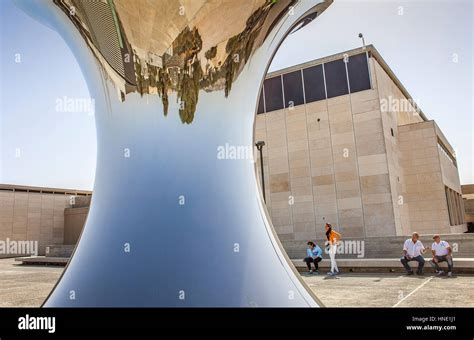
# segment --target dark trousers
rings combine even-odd
[[[430,260],[430,263],[436,271],[441,271],[441,267],[440,269],[439,264],[441,262],[447,262],[448,268],[448,272],[452,272],[453,265],[453,261],[452,256],[446,255],[442,256],[435,256],[436,261]]]
[[[318,270],[318,263],[323,259],[320,257],[313,258],[311,257],[306,257],[304,260],[308,268],[308,270],[311,270],[311,263],[314,263],[315,270]]]
[[[425,262],[423,256],[419,255],[420,256],[413,257],[409,259],[405,256],[403,256],[400,260],[404,267],[408,273],[412,272],[412,270],[408,263],[408,262],[413,261],[414,261],[418,262],[418,266],[417,273],[420,274],[422,273]]]

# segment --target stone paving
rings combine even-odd
[[[43,302],[58,280],[64,268],[55,266],[25,266],[21,265],[13,259],[0,259],[0,307],[39,307]]]
[[[402,273],[341,273],[339,279],[329,278],[323,273],[316,275],[310,275],[302,273],[304,280],[327,307],[474,307],[474,275],[459,275],[452,278],[443,277],[436,277],[429,270],[423,277],[415,276],[407,276]]]
[[[302,274],[304,280],[327,307],[470,307],[474,307],[474,275],[459,275],[453,278],[435,277],[428,271],[424,277],[412,276],[408,277],[399,273],[341,273],[339,279],[329,278],[325,274],[314,275]],[[19,264],[12,259],[0,259],[0,307],[39,307],[52,289],[59,278],[64,268],[56,266],[24,266]]]

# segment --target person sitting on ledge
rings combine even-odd
[[[441,240],[440,235],[436,234],[432,237],[434,241],[431,247],[431,251],[433,256],[432,260],[430,260],[430,263],[436,271],[437,275],[439,276],[444,274],[444,272],[439,266],[439,262],[447,262],[448,268],[448,277],[452,277],[453,260],[452,255],[452,249],[447,241]]]
[[[415,261],[418,262],[417,275],[423,275],[423,269],[425,261],[422,255],[425,251],[425,249],[421,241],[419,241],[419,235],[417,232],[413,232],[411,239],[407,239],[404,244],[403,249],[403,255],[400,260],[407,272],[407,275],[413,275],[413,271],[408,263],[411,261]]]
[[[307,252],[307,256],[304,260],[308,268],[309,273],[312,274],[313,272],[318,273],[319,273],[319,268],[318,264],[322,259],[322,251],[320,247],[313,242],[308,240],[307,245],[308,245]],[[313,263],[315,268],[314,272],[311,267],[311,263]]]

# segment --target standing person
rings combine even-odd
[[[337,248],[337,244],[341,237],[341,235],[337,232],[332,229],[332,225],[326,222],[325,227],[327,240],[329,248],[329,252],[331,264],[331,270],[327,274],[331,276],[334,276],[339,273],[339,272],[335,258]]]
[[[308,245],[307,252],[307,256],[304,260],[307,266],[309,273],[312,274],[313,272],[318,273],[319,273],[318,263],[322,260],[322,251],[320,247],[311,241],[308,241],[307,244]],[[311,267],[311,263],[313,263],[315,268],[314,272]]]
[[[443,275],[444,271],[439,267],[439,262],[447,262],[448,268],[448,277],[452,277],[453,260],[452,257],[452,249],[447,241],[441,240],[440,235],[436,234],[432,237],[434,241],[431,247],[432,256],[434,257],[430,260],[430,264],[435,268],[437,275]]]
[[[422,255],[425,251],[425,249],[421,241],[419,241],[419,235],[417,232],[413,232],[412,237],[406,240],[403,247],[403,255],[400,260],[407,272],[407,275],[414,275],[413,271],[407,262],[414,261],[418,262],[417,275],[423,275],[423,269],[425,261]]]

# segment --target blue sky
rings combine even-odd
[[[361,46],[358,32],[363,32],[367,43],[374,45],[429,118],[435,120],[457,152],[461,183],[474,183],[474,164],[473,39],[473,25],[474,9],[471,1],[335,1],[326,12],[313,23],[289,37],[283,44],[272,63],[271,71]],[[88,112],[61,112],[56,109],[58,99],[71,98],[88,98],[89,94],[80,70],[73,56],[58,34],[38,23],[15,7],[10,0],[0,1],[0,108],[0,182],[27,185],[87,189],[92,189],[95,168],[96,144],[94,117]]]
[[[67,98],[89,98],[89,93],[80,69],[74,57],[60,36],[55,32],[32,19],[9,1],[0,1],[1,71],[1,154],[2,168],[0,182],[18,184],[66,188],[91,189],[95,172],[96,144],[94,117],[87,112],[62,112],[56,110],[57,100]],[[21,59],[17,64],[18,53]]]

